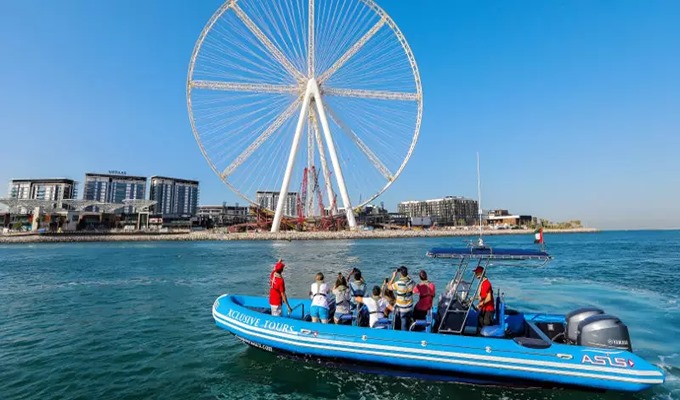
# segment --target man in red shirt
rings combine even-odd
[[[478,333],[482,327],[493,325],[493,320],[495,308],[494,305],[493,291],[491,283],[484,274],[484,267],[478,266],[474,271],[475,277],[481,280],[479,292],[479,299],[478,308],[479,312],[478,317]]]
[[[285,265],[280,258],[275,265],[270,277],[270,292],[269,301],[271,309],[271,316],[281,316],[282,312],[281,306],[284,301],[290,314],[292,310],[289,304],[285,291],[285,283],[282,276],[282,272],[285,266]]]

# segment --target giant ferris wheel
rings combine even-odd
[[[406,39],[391,18],[371,0],[229,0],[218,9],[203,29],[193,51],[187,77],[187,103],[193,133],[205,158],[222,181],[247,201],[254,204],[256,192],[297,193],[297,212],[310,216],[338,212],[339,205],[345,208],[349,228],[357,227],[352,209],[367,204],[386,190],[400,174],[411,156],[419,135],[422,115],[422,89],[417,65]],[[289,196],[278,196],[271,231],[278,231],[282,217],[291,210]]]

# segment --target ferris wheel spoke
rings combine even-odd
[[[224,91],[244,92],[265,93],[297,93],[301,90],[298,86],[290,85],[260,84],[232,82],[215,81],[201,80],[195,80],[190,82],[191,88]]]
[[[388,181],[392,181],[394,178],[393,174],[389,170],[379,158],[375,154],[358,136],[333,110],[328,104],[324,104],[324,107],[335,124],[339,126],[370,161],[374,166]]]
[[[326,95],[336,96],[351,97],[369,99],[394,100],[413,101],[417,101],[421,99],[421,95],[417,93],[383,91],[373,90],[351,89],[330,88],[326,87],[323,91]]]
[[[310,77],[314,76],[315,54],[315,23],[314,16],[315,12],[314,8],[314,0],[308,0],[308,55],[307,59],[308,75]]]
[[[261,133],[254,142],[253,142],[240,154],[236,158],[230,165],[226,167],[220,175],[224,180],[229,176],[253,154],[263,143],[267,141],[272,134],[281,127],[286,120],[293,114],[300,105],[302,97],[298,97],[289,107],[274,120],[274,122]]]
[[[292,75],[297,79],[301,80],[305,78],[299,71],[288,59],[271,41],[262,31],[238,5],[235,0],[232,0],[232,8],[236,14],[257,38],[270,52],[275,59]]]
[[[342,55],[333,65],[320,76],[318,80],[319,84],[322,84],[329,78],[339,69],[353,56],[364,46],[364,44],[374,36],[386,22],[384,18],[381,18],[374,26]]]

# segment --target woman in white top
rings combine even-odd
[[[324,281],[324,275],[320,272],[316,274],[315,282],[311,284],[310,295],[312,300],[311,305],[311,313],[312,322],[318,322],[320,319],[322,323],[328,323],[329,318],[328,301],[327,297],[329,293],[328,285]]]
[[[385,318],[388,312],[392,310],[392,305],[383,298],[381,296],[381,292],[380,287],[374,286],[372,290],[372,295],[369,297],[356,297],[355,299],[357,303],[363,303],[369,311],[369,327],[374,328],[379,319]]]

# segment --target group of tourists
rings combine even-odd
[[[381,286],[373,286],[370,291],[359,269],[353,268],[346,277],[339,272],[331,289],[322,272],[317,273],[309,291],[311,302],[310,314],[312,322],[330,323],[331,306],[334,302],[333,323],[340,324],[346,319],[342,316],[356,316],[358,325],[366,326],[366,317],[368,327],[376,327],[393,313],[394,325],[402,330],[409,330],[414,320],[425,320],[432,308],[435,295],[435,284],[429,281],[426,270],[419,271],[419,283],[414,282],[409,275],[407,267],[401,265],[392,273],[390,278],[386,278]],[[270,295],[269,300],[272,316],[281,316],[284,303],[290,315],[292,310],[285,292],[285,284],[282,274],[285,264],[279,258],[270,276]],[[479,328],[492,324],[494,310],[493,294],[490,282],[484,275],[482,266],[474,270],[475,275],[482,279],[478,300],[479,317],[478,322]],[[414,294],[419,296],[414,304]]]
[[[416,283],[409,276],[407,267],[401,266],[392,273],[391,278],[386,278],[381,286],[374,286],[369,290],[360,270],[353,268],[346,277],[342,273],[338,273],[333,287],[326,283],[324,274],[320,272],[316,274],[314,282],[311,284],[309,294],[311,301],[310,315],[312,322],[330,323],[330,307],[334,303],[333,323],[342,323],[344,316],[353,315],[358,308],[357,316],[359,325],[367,318],[369,327],[375,327],[378,322],[394,314],[395,324],[402,330],[408,330],[415,319],[425,319],[432,308],[435,295],[435,285],[428,280],[427,272],[422,269],[419,273],[420,282]],[[285,284],[282,274],[285,264],[279,258],[270,276],[270,304],[272,316],[281,316],[284,303],[290,315],[292,311],[285,290]],[[418,301],[414,302],[414,294],[418,295]]]

